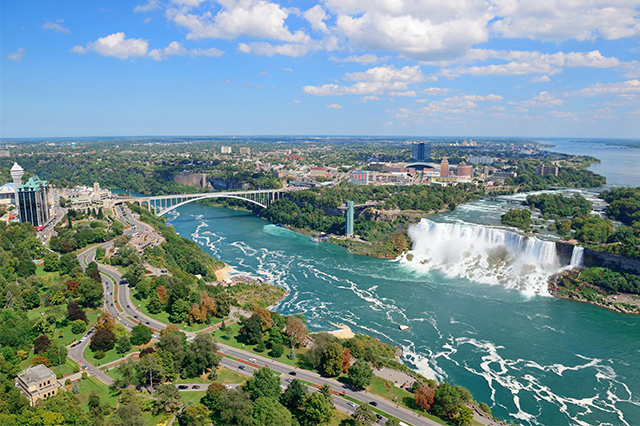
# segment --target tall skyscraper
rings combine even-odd
[[[15,162],[10,170],[10,174],[12,178],[13,182],[13,187],[15,192],[15,196],[14,203],[19,214],[20,211],[19,207],[18,192],[18,187],[22,185],[22,176],[24,175],[24,171],[22,167],[17,164],[19,163]]]
[[[423,141],[418,143],[414,143],[412,147],[412,158],[413,160],[422,162],[430,159],[430,145],[426,144]]]
[[[50,220],[49,191],[49,187],[47,181],[42,181],[36,176],[29,179],[25,184],[17,188],[16,199],[17,197],[21,222],[29,222],[37,229],[42,229],[44,225]]]

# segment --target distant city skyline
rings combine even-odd
[[[114,136],[266,135],[471,136],[638,138],[640,129],[640,0],[611,0],[560,2],[473,1],[367,0],[280,1],[258,0],[160,0],[73,2],[1,2],[0,138],[24,138]]]

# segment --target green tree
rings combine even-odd
[[[182,366],[185,355],[185,351],[186,337],[183,333],[177,333],[171,332],[169,333],[165,333],[160,335],[160,340],[157,345],[159,349],[171,354],[177,366]]]
[[[79,280],[80,284],[78,288],[80,295],[80,302],[83,306],[88,307],[97,307],[101,305],[103,300],[103,287],[101,283],[94,280],[88,277],[81,277]]]
[[[87,325],[83,320],[79,319],[74,321],[71,324],[71,329],[72,333],[78,335],[84,333]]]
[[[154,414],[156,414],[160,411],[163,411],[167,413],[171,413],[179,409],[181,405],[180,401],[181,397],[180,393],[174,385],[170,384],[162,384],[157,386],[156,397],[157,398],[154,405]]]
[[[294,379],[287,387],[280,397],[280,401],[286,408],[297,416],[297,414],[302,406],[305,399],[309,396],[309,392],[307,386],[302,383],[299,379]]]
[[[145,272],[145,268],[141,264],[137,262],[133,262],[128,268],[126,273],[123,276],[123,278],[127,279],[132,287],[136,287],[138,283],[140,283],[144,277]]]
[[[72,389],[72,393],[77,395],[78,394],[80,393],[80,387],[79,382],[76,381],[73,385]]]
[[[131,342],[128,336],[124,335],[117,339],[116,346],[116,350],[119,354],[123,354],[127,353],[131,350],[132,346]]]
[[[48,272],[54,272],[59,270],[61,265],[60,259],[56,253],[48,253],[44,258],[44,270]]]
[[[370,385],[374,378],[374,374],[372,369],[368,363],[359,359],[349,368],[348,375],[351,379],[353,385],[358,388],[363,389]]]
[[[335,408],[332,403],[319,393],[312,393],[309,397],[304,400],[302,407],[302,411],[300,420],[302,425],[307,426],[324,425],[331,421],[335,411]]]
[[[36,308],[40,306],[40,298],[36,290],[26,289],[21,292],[21,296],[24,303],[25,308],[28,310]]]
[[[276,400],[266,397],[260,397],[253,402],[253,415],[255,426],[292,426],[292,415],[285,407]]]
[[[210,334],[199,334],[189,346],[186,353],[184,371],[188,377],[195,377],[201,374],[205,374],[210,369],[216,369],[222,357],[216,352],[220,349]]]
[[[229,315],[231,307],[234,302],[233,298],[225,291],[222,291],[215,296],[217,311],[218,309],[218,315],[222,318],[226,317]]]
[[[136,376],[136,364],[133,360],[129,360],[119,364],[116,370],[118,377],[116,380],[116,385],[120,387],[126,387],[138,383]]]
[[[231,389],[221,395],[220,402],[220,417],[225,425],[244,426],[253,426],[254,424],[252,415],[253,413],[253,409],[252,402],[249,396],[245,391],[238,389]]]
[[[205,406],[201,404],[189,406],[182,411],[178,417],[178,422],[180,426],[209,426],[211,423],[209,417],[209,410]]]
[[[385,424],[385,426],[400,426],[400,423],[398,419],[394,418],[389,418]]]
[[[253,376],[246,381],[242,388],[245,391],[249,394],[252,400],[255,400],[262,397],[268,397],[276,401],[281,393],[280,384],[280,380],[270,368],[266,367],[261,367],[256,371],[255,371]]]
[[[281,357],[284,353],[284,347],[283,345],[278,343],[279,344],[273,344],[272,348],[269,354],[272,357],[277,358]]]
[[[180,323],[184,321],[192,306],[186,301],[182,299],[177,299],[171,306],[171,313],[168,319],[173,323]]]
[[[141,358],[136,367],[136,371],[138,376],[138,382],[148,384],[151,386],[160,382],[164,374],[164,369],[155,354],[150,354]]]
[[[149,313],[153,314],[157,314],[161,312],[163,308],[163,306],[157,293],[153,292],[150,297],[147,306]]]
[[[242,323],[243,325],[240,331],[241,334],[245,336],[248,344],[254,345],[260,343],[262,340],[262,323],[260,317],[256,315],[254,315],[248,318],[243,318]]]
[[[464,404],[458,404],[453,411],[450,417],[454,425],[459,426],[471,426],[473,422],[473,411],[468,407]]]
[[[143,324],[140,323],[132,328],[130,341],[132,345],[142,345],[148,343],[152,336],[153,332],[150,328]]]
[[[336,377],[340,375],[342,371],[342,356],[343,348],[339,343],[333,342],[328,345],[324,354],[322,358],[322,363],[320,367],[323,375],[327,377]]]
[[[200,402],[211,410],[217,410],[220,406],[220,399],[223,393],[227,391],[227,389],[224,384],[214,382],[209,385],[205,394],[201,399]]]

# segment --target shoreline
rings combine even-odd
[[[330,324],[338,328],[337,330],[329,331],[328,333],[340,339],[347,339],[355,337],[355,333],[350,329],[350,327],[344,324],[340,323],[335,323],[331,322]]]

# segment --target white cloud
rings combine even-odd
[[[232,39],[244,35],[267,39],[271,39],[294,43],[306,43],[310,41],[310,37],[303,31],[290,32],[285,22],[289,14],[288,10],[275,3],[263,0],[218,0],[222,7],[215,15],[208,11],[199,15],[191,14],[188,8],[168,8],[166,14],[168,19],[189,31],[186,38],[191,39],[213,38]],[[181,2],[190,6],[195,5],[201,1]]]
[[[166,59],[170,56],[189,56],[193,57],[197,56],[214,57],[219,57],[225,53],[221,50],[216,48],[204,49],[187,49],[183,47],[181,43],[174,41],[169,44],[166,48],[160,49],[154,49],[149,52],[149,56],[155,60],[160,61]]]
[[[329,60],[340,62],[355,62],[361,64],[371,64],[382,61],[387,60],[390,56],[386,56],[381,58],[373,54],[365,54],[360,56],[354,55],[344,58],[331,57]]]
[[[539,74],[554,75],[562,72],[564,67],[614,68],[622,64],[616,57],[605,57],[597,50],[585,53],[577,52],[546,54],[534,51],[506,51],[484,50],[485,57],[511,61],[505,64],[494,64],[483,66],[459,67],[442,69],[438,74],[448,78],[454,78],[465,74],[478,76],[487,75],[499,75],[503,76],[516,75]]]
[[[628,78],[640,78],[640,62],[636,60],[633,60],[633,61],[622,63],[619,68],[623,70],[624,74],[623,75]]]
[[[398,81],[408,83],[418,83],[424,81],[426,78],[418,65],[414,66],[406,66],[400,69],[396,69],[393,65],[389,66],[383,66],[371,68],[364,72],[347,73],[344,77],[345,80],[358,81],[366,81],[385,82]]]
[[[496,102],[504,100],[500,95],[490,94],[485,96],[470,94],[463,94],[435,101],[419,100],[423,103],[429,103],[415,111],[407,108],[401,108],[396,111],[390,111],[398,118],[412,118],[418,120],[423,116],[427,115],[444,114],[459,114],[463,113],[478,114],[476,108],[479,102]]]
[[[379,97],[372,95],[368,96],[366,96],[362,97],[359,101],[360,103],[364,103],[372,101],[376,101],[380,99]]]
[[[550,80],[550,78],[546,75],[541,75],[543,76],[539,76],[533,77],[529,80],[533,83],[545,82],[549,82]]]
[[[565,103],[565,101],[557,98],[553,95],[545,91],[543,91],[536,95],[531,99],[521,102],[520,105],[527,108],[543,108],[555,106],[559,106]]]
[[[11,54],[7,55],[7,58],[12,61],[18,62],[22,62],[21,61],[24,55],[24,48],[19,48],[17,51]]]
[[[325,34],[329,34],[329,30],[326,25],[324,21],[330,18],[329,17],[324,10],[320,5],[317,5],[312,8],[308,10],[303,13],[303,17],[311,24],[314,30]]]
[[[146,17],[143,21],[144,24],[147,24],[151,22],[153,18],[152,18],[148,16],[149,17]]]
[[[345,80],[358,82],[350,86],[343,86],[335,84],[327,84],[320,86],[308,86],[302,87],[305,93],[311,95],[325,96],[332,95],[378,95],[393,92],[407,92],[409,84],[425,81],[427,78],[420,70],[418,65],[411,67],[407,66],[397,70],[394,66],[384,66],[371,68],[364,72],[347,73],[343,78]]]
[[[119,32],[100,38],[95,42],[90,42],[84,47],[77,45],[70,50],[74,53],[85,54],[90,52],[94,52],[104,56],[111,56],[123,60],[129,58],[137,58],[147,56],[148,42],[142,39],[125,39],[125,33]]]
[[[598,83],[583,89],[567,93],[570,96],[585,96],[589,97],[614,95],[621,96],[640,94],[640,80],[636,79],[623,82],[603,84],[604,83]]]
[[[331,105],[326,105],[325,108],[332,109],[342,109],[342,106],[338,104],[329,104]]]
[[[564,118],[571,119],[576,117],[576,113],[569,112],[563,111],[551,111],[548,113],[552,115],[555,117],[560,118]]]
[[[443,95],[447,94],[450,90],[451,89],[443,88],[431,87],[419,91],[418,93],[430,96],[436,96]]]
[[[496,17],[503,17],[491,25],[492,31],[498,35],[508,38],[527,38],[546,41],[579,40],[577,41],[593,40],[599,37],[611,40],[640,34],[640,18],[637,11],[638,0],[624,1],[615,0],[529,1],[506,0],[497,2]]]
[[[415,91],[408,91],[400,92],[393,91],[388,93],[388,95],[391,97],[415,97],[417,96]]]
[[[253,42],[249,43],[239,43],[238,48],[237,46],[238,51],[249,54],[251,53],[264,56],[269,56],[280,55],[294,57],[304,56],[308,53],[309,49],[308,45],[298,44],[290,44],[292,43],[277,45],[264,42]]]
[[[42,28],[46,30],[52,30],[61,33],[71,34],[71,31],[62,24],[64,20],[57,20],[56,22],[52,22],[48,21],[44,24]]]
[[[299,104],[302,102],[299,100],[294,100],[294,103]]]
[[[284,71],[285,71],[293,73],[295,71],[291,68],[281,68],[283,72]]]
[[[158,0],[148,0],[147,4],[142,5],[138,5],[134,8],[134,12],[149,12],[158,9],[160,6]]]

